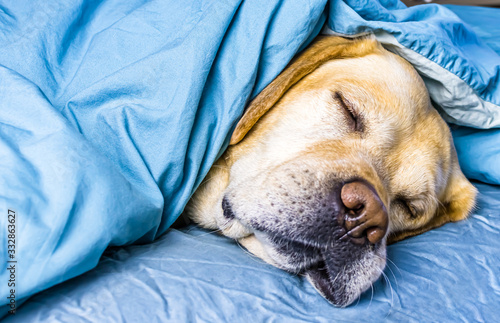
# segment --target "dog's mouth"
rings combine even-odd
[[[318,292],[332,304],[339,307],[345,307],[351,304],[379,278],[385,266],[385,248],[383,248],[383,258],[375,253],[368,253],[359,261],[348,264],[338,267],[336,258],[332,259],[327,255],[324,256],[325,261],[318,263],[318,265],[310,268],[305,271],[305,275]]]
[[[309,269],[305,271],[305,275],[311,283],[320,293],[323,297],[336,306],[344,307],[350,304],[349,298],[346,297],[345,286],[341,286],[340,284],[336,284],[339,276],[340,272],[335,273],[330,271],[326,263],[323,261],[316,266]]]
[[[257,232],[256,237],[259,241],[263,241],[264,248],[268,254],[275,262],[277,266],[289,272],[306,276],[311,283],[322,296],[335,306],[344,307],[352,303],[380,277],[386,262],[385,240],[375,245],[366,244],[362,245],[354,245],[349,241],[343,241],[339,239],[327,246],[317,247],[315,243],[306,243],[288,240],[281,238],[268,238],[261,232]]]

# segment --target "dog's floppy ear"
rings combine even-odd
[[[374,51],[378,45],[374,37],[366,37],[353,39],[349,39],[333,36],[322,36],[312,45],[294,60],[286,69],[252,100],[236,127],[231,137],[230,144],[233,145],[241,141],[258,120],[270,109],[274,106],[279,99],[283,96],[285,92],[304,77],[312,72],[321,65],[330,60],[338,58],[343,58],[360,57]]]
[[[459,168],[457,163],[452,174],[447,187],[444,200],[437,213],[427,224],[420,228],[412,230],[408,230],[396,232],[388,237],[388,245],[399,241],[428,231],[441,226],[449,222],[456,222],[465,219],[473,209],[475,204],[475,198],[477,194],[477,189],[468,181]]]

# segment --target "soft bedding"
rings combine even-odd
[[[451,225],[389,247],[388,284],[381,280],[374,286],[373,301],[369,290],[355,307],[339,310],[329,306],[303,278],[292,276],[264,264],[245,253],[232,242],[194,228],[163,234],[180,214],[189,197],[227,143],[228,136],[247,100],[260,91],[328,22],[327,32],[347,34],[346,30],[373,31],[393,49],[409,59],[422,56],[432,63],[421,66],[420,73],[437,68],[441,73],[424,75],[430,88],[437,83],[433,100],[450,121],[477,127],[498,126],[500,57],[474,34],[441,6],[405,8],[397,1],[379,1],[371,11],[363,10],[362,1],[330,1],[288,2],[118,1],[62,1],[0,4],[0,208],[5,215],[10,208],[17,213],[17,305],[30,295],[94,268],[106,247],[149,242],[161,236],[154,244],[111,249],[94,270],[35,297],[6,320],[31,321],[58,320],[133,321],[143,318],[162,320],[234,320],[241,318],[303,320],[374,320],[438,320],[445,317],[490,321],[498,316],[500,264],[496,258],[500,191],[496,187],[478,184],[482,193],[478,210],[469,221]],[[471,163],[465,174],[490,183],[500,183],[500,177],[480,163]],[[412,37],[408,28],[431,27],[420,41],[436,52],[399,47]],[[449,78],[460,83],[470,96],[440,96],[438,91]],[[467,148],[471,141],[456,140],[461,163],[473,162],[476,155]],[[491,144],[486,157],[492,170],[499,154],[485,135],[477,141]],[[472,21],[475,31],[492,32],[481,19]],[[346,14],[357,23],[338,28],[331,22],[342,22]],[[499,9],[482,9],[481,16],[499,17]],[[7,236],[2,236],[1,257],[7,257]],[[6,304],[8,290],[1,287],[1,304]],[[5,282],[10,272],[1,268],[0,279]],[[7,228],[6,215],[0,221],[3,228]],[[432,54],[438,53],[439,61],[432,61]],[[490,46],[496,38],[484,38]],[[429,31],[444,31],[437,37]],[[458,56],[462,64],[452,64]],[[464,134],[456,130],[455,139]],[[3,305],[1,316],[8,312]]]
[[[482,130],[469,127],[452,126],[452,133],[462,169],[466,176],[483,182],[500,185],[500,129],[496,129]],[[460,6],[451,6],[450,4],[449,8],[461,19],[491,48],[500,56],[500,21],[500,9]]]
[[[4,322],[217,322],[497,322],[500,318],[500,259],[497,255],[500,247],[500,187],[483,184],[475,184],[480,192],[477,210],[468,221],[446,225],[441,228],[388,247],[389,262],[384,277],[375,283],[372,290],[365,292],[357,303],[343,309],[333,307],[303,278],[288,274],[248,254],[231,240],[192,226],[181,230],[171,230],[152,244],[109,250],[94,270],[33,297],[14,315]]]

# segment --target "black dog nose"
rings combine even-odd
[[[386,208],[374,188],[368,183],[360,181],[355,181],[344,185],[341,190],[341,200],[346,209],[343,219],[339,219],[341,224],[347,232],[346,234],[354,243],[363,244],[368,240],[371,244],[375,244],[383,239],[388,229],[388,216]]]

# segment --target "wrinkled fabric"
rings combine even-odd
[[[452,132],[453,138],[462,171],[469,178],[496,185],[500,185],[500,129],[481,130],[468,127],[464,127],[452,126]],[[459,6],[455,6],[449,5],[448,7],[458,16],[490,47],[500,56],[500,9],[479,7]]]
[[[265,263],[243,251],[234,241],[195,227],[188,227],[180,231],[173,229],[152,244],[109,250],[95,269],[79,277],[41,293],[28,301],[16,314],[5,319],[5,323],[22,322],[219,322],[465,322],[497,322],[500,314],[498,307],[500,303],[500,238],[500,187],[479,184],[478,208],[468,220],[449,224],[437,229],[392,245],[388,247],[388,264],[382,277],[352,305],[346,308],[337,308],[329,304],[308,282],[305,277],[294,276]]]
[[[16,296],[19,300],[93,268],[107,246],[150,242],[165,231],[181,213],[187,201],[218,155],[249,97],[263,88],[311,38],[318,34],[325,20],[323,13],[326,1],[301,2],[267,1],[124,1],[107,0],[103,1],[50,1],[12,2],[0,5],[0,189],[1,228],[7,228],[7,209],[17,211],[17,246],[18,264]],[[0,249],[2,261],[7,254],[7,237],[2,230]],[[8,289],[1,286],[0,306],[6,303]],[[2,265],[0,281],[10,274]]]
[[[498,40],[498,36],[500,33],[500,24],[498,20],[500,16],[500,8],[472,7],[474,6],[444,5],[461,19],[469,29],[470,29],[483,41],[500,56],[500,43]]]
[[[190,196],[227,144],[231,132],[249,99],[258,93],[320,32],[326,20],[332,29],[337,1],[316,0],[310,1],[174,1],[144,0],[120,1],[61,0],[57,1],[0,2],[0,180],[0,227],[7,228],[7,210],[16,211],[16,260],[18,265],[16,292],[18,303],[37,292],[81,274],[94,267],[107,247],[151,242],[165,232],[181,213]],[[465,46],[460,37],[447,33],[465,57],[488,51],[483,45]],[[469,62],[474,69],[492,72],[488,57]],[[7,261],[7,236],[1,231],[0,259]],[[6,304],[9,291],[4,285],[0,290],[0,305]],[[480,73],[463,81],[490,82]],[[4,265],[0,269],[0,281],[7,281],[9,273]],[[477,92],[485,98],[497,96],[495,87],[488,87],[493,93]],[[351,3],[351,14],[358,15],[360,4]],[[446,13],[439,17],[446,22]],[[398,5],[393,10],[405,10]],[[423,14],[419,18],[434,17]],[[381,1],[384,5],[396,3]],[[422,9],[424,13],[435,9]]]

